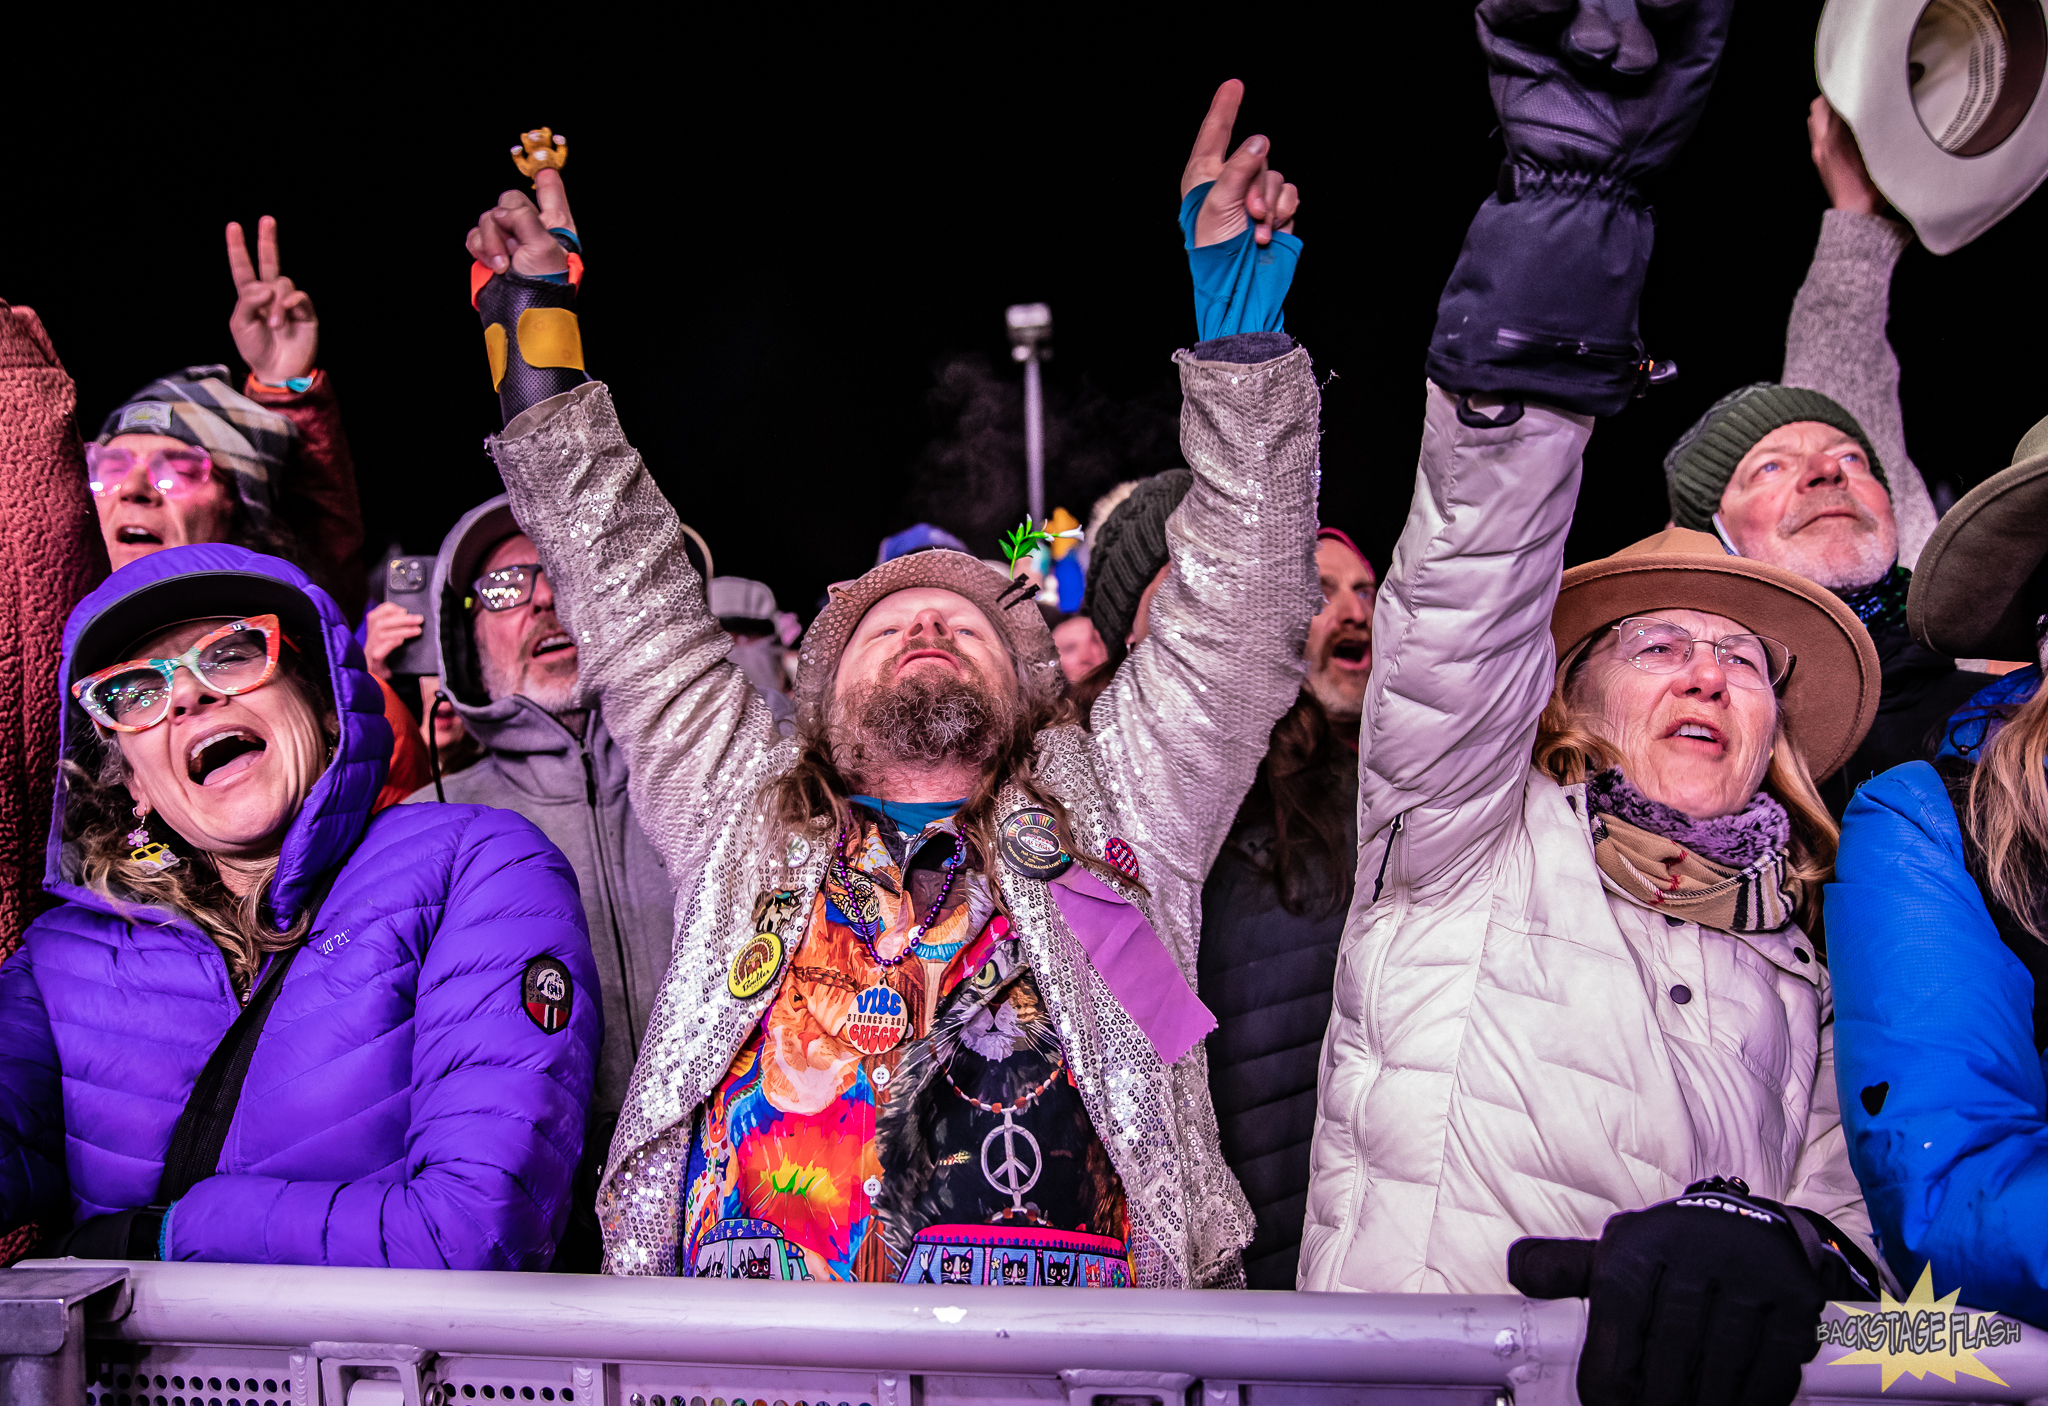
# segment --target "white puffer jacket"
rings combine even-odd
[[[1476,429],[1460,422],[1453,398],[1430,386],[1415,500],[1379,602],[1361,778],[1359,888],[1340,951],[1333,1013],[1323,1052],[1300,1287],[1312,1290],[1506,1292],[1506,1250],[1518,1236],[1597,1237],[1610,1214],[1661,1200],[1714,1173],[1740,1176],[1759,1194],[1816,1209],[1870,1250],[1868,1217],[1847,1157],[1836,1099],[1828,980],[1802,931],[1743,937],[1665,919],[1607,884],[1594,861],[1582,787],[1561,787],[1529,764],[1538,719],[1552,686],[1557,659],[1549,628],[1591,420],[1530,404],[1514,424]]]

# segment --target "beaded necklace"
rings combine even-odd
[[[992,1113],[1021,1112],[1031,1107],[1065,1069],[1064,1055],[1055,1060],[1053,1069],[1036,1087],[1006,1104],[984,1102],[968,1094],[952,1079],[949,1062],[941,1068],[943,1076],[956,1094],[979,1110]]]
[[[937,918],[955,882],[958,871],[965,858],[967,839],[964,829],[957,835],[955,853],[943,865],[944,881],[940,891],[921,922],[912,931],[910,944],[893,959],[880,958],[875,943],[886,928],[876,905],[877,916],[871,919],[866,916],[868,902],[872,900],[872,883],[864,877],[857,876],[847,863],[844,848],[849,830],[843,826],[833,855],[834,875],[842,889],[862,912],[846,914],[849,924],[876,966],[886,969],[900,965],[915,953],[919,938]],[[908,886],[906,873],[905,894],[907,898]]]

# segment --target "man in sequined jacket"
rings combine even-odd
[[[674,953],[643,1045],[597,1199],[608,1272],[784,1279],[1179,1287],[1238,1285],[1252,1217],[1220,1151],[1201,1038],[1215,1021],[1193,993],[1202,883],[1278,718],[1299,689],[1301,647],[1314,610],[1318,396],[1307,355],[1278,330],[1296,199],[1254,136],[1225,160],[1241,85],[1220,89],[1182,183],[1204,341],[1175,355],[1185,395],[1182,444],[1196,481],[1168,528],[1175,570],[1153,604],[1153,628],[1081,730],[1060,697],[1058,654],[1031,594],[967,554],[935,550],[896,559],[835,588],[801,650],[795,736],[783,737],[730,653],[680,544],[676,517],[622,433],[606,385],[586,379],[572,317],[575,229],[557,173],[540,174],[538,207],[509,192],[469,236],[481,317],[508,424],[490,447],[580,646],[583,684],[628,756],[634,808],[679,884]]]

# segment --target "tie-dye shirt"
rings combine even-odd
[[[1071,1081],[1052,1022],[971,847],[941,914],[917,940],[915,955],[893,968],[878,965],[845,917],[864,901],[885,926],[874,948],[884,960],[901,953],[945,882],[941,866],[957,848],[950,816],[906,838],[888,815],[857,805],[846,857],[867,891],[849,896],[828,871],[768,1012],[698,1116],[686,1183],[680,1273],[750,1278],[1025,1283],[1127,1283],[1124,1192]],[[908,1021],[900,1044],[867,1056],[844,1037],[861,993],[879,984],[900,998]]]

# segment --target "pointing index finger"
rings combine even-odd
[[[577,230],[569,205],[562,176],[556,168],[548,167],[538,172],[535,178],[535,187],[542,224],[550,229],[563,228],[574,234]]]
[[[1243,82],[1231,78],[1220,85],[1198,131],[1183,179],[1182,194],[1205,180],[1213,180],[1224,162],[1244,90]]]

